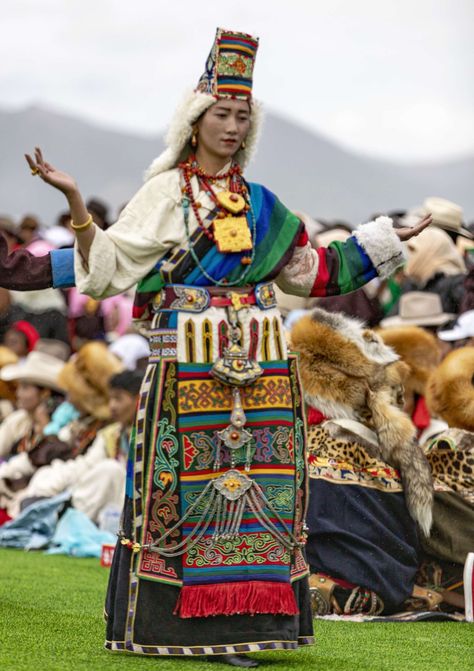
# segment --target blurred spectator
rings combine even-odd
[[[127,334],[120,337],[111,344],[109,350],[122,361],[123,365],[129,370],[142,369],[146,368],[150,354],[150,350],[148,340],[142,336],[137,334]]]
[[[126,464],[131,430],[135,415],[142,375],[133,371],[125,371],[112,376],[109,383],[109,411],[113,423],[99,430],[89,449],[84,453],[66,461],[54,461],[48,466],[37,470],[23,494],[23,505],[39,498],[54,496],[66,490],[71,490],[73,506],[86,514],[94,521],[98,521],[101,512],[104,508],[113,506],[119,515],[125,491]]]
[[[40,403],[51,396],[61,396],[64,392],[63,387],[58,377],[64,363],[60,360],[41,352],[32,351],[27,356],[24,362],[4,366],[0,371],[0,379],[7,382],[14,381],[17,385],[16,395],[17,403],[17,410],[7,417],[0,426],[0,457],[4,458],[20,452],[28,452],[31,446],[30,441],[34,412]]]
[[[418,563],[417,520],[425,533],[429,531],[432,490],[428,464],[414,439],[415,430],[409,419],[398,407],[403,400],[403,382],[408,370],[389,347],[385,346],[378,336],[351,319],[316,309],[295,326],[291,334],[292,343],[299,356],[299,367],[306,401],[309,405],[308,420],[308,470],[310,494],[307,518],[308,536],[306,551],[311,572],[310,584],[315,614],[386,614],[402,610],[404,601],[412,595]]]
[[[437,197],[427,197],[424,202],[420,212],[423,215],[431,213],[432,217],[432,224],[437,227],[447,232],[450,238],[456,243],[458,236],[463,236],[473,239],[472,233],[468,228],[464,226],[463,219],[463,211],[461,207],[455,203],[446,199]]]
[[[461,303],[460,310],[462,312],[474,309],[474,264],[464,280],[464,295]]]
[[[109,209],[107,205],[102,201],[98,198],[92,197],[86,203],[86,207],[90,214],[91,214],[96,225],[105,230],[111,225],[108,219]]]
[[[453,594],[452,604],[460,608],[464,606],[462,592],[464,563],[469,552],[473,552],[474,503],[474,347],[463,347],[450,353],[431,376],[427,388],[426,396],[429,409],[447,422],[450,428],[440,433],[424,447],[431,467],[435,488],[433,515],[433,525],[430,537],[423,540],[424,559],[421,572],[430,586],[438,590],[443,589]],[[473,584],[469,576],[468,584]]]
[[[0,379],[0,425],[6,417],[12,413],[14,409],[13,403],[16,397],[15,390],[15,386],[13,382],[8,382]],[[6,347],[0,345],[0,370],[5,366],[17,363],[18,359],[15,353]]]
[[[62,341],[51,339],[44,338],[40,338],[36,343],[35,348],[36,351],[40,351],[55,357],[65,362],[69,359],[71,352],[69,345]]]
[[[409,368],[409,374],[404,383],[404,410],[410,417],[417,430],[417,436],[422,443],[432,434],[440,430],[441,424],[432,418],[426,404],[425,397],[427,384],[429,377],[439,364],[441,359],[441,351],[436,336],[422,328],[415,326],[402,326],[388,328],[377,331],[382,338],[386,345],[393,348],[403,361]]]
[[[4,216],[0,216],[0,233],[2,233],[7,241],[8,249],[9,252],[13,251],[17,247],[22,244],[23,241],[18,228],[15,224],[13,220],[8,217]]]
[[[20,320],[13,323],[6,332],[3,339],[3,344],[17,355],[18,359],[24,359],[35,347],[40,337],[36,329],[28,322],[24,320]]]
[[[406,293],[401,296],[399,306],[399,313],[394,316],[387,317],[380,322],[380,326],[384,328],[389,328],[401,326],[421,326],[436,333],[438,327],[448,322],[457,316],[455,313],[448,313],[443,311],[440,295],[435,293],[416,291],[412,291]]]
[[[42,238],[56,248],[72,247],[74,243],[74,234],[70,226],[71,220],[70,212],[63,212],[58,217],[55,225],[47,228],[42,231]]]
[[[416,237],[409,240],[407,244],[408,254],[408,259],[405,269],[407,279],[402,288],[403,293],[416,290],[437,293],[441,298],[443,309],[447,312],[458,314],[463,294],[463,284],[466,271],[466,266],[461,255],[447,233],[440,229],[430,226]]]
[[[78,293],[77,289],[73,288],[68,291],[68,310],[71,341],[74,350],[78,350],[86,341],[109,339],[125,334],[132,322],[132,315],[133,299],[126,294],[121,294],[99,301],[93,299],[86,295]]]
[[[450,344],[452,349],[463,347],[469,345],[474,346],[474,309],[472,309],[459,315],[457,319],[450,327],[450,328],[438,330],[437,336],[442,341]]]
[[[81,413],[86,425],[95,424],[110,420],[109,401],[109,388],[108,383],[111,376],[123,370],[123,366],[115,356],[107,349],[106,345],[100,342],[89,342],[81,348],[77,354],[73,355],[61,370],[59,377],[61,383],[66,390],[68,399]]]
[[[39,232],[40,226],[39,222],[37,218],[31,215],[27,215],[21,220],[19,228],[19,233],[24,244],[28,245],[39,237]]]

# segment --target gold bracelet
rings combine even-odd
[[[93,223],[93,218],[91,214],[89,212],[89,216],[85,223],[79,225],[75,225],[71,218],[71,228],[76,231],[83,231],[90,227],[94,222]]]

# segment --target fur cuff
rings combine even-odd
[[[380,216],[374,221],[369,222],[358,227],[354,233],[354,237],[363,248],[371,260],[379,276],[384,279],[392,275],[394,271],[404,263],[405,259],[402,243],[394,231],[392,224],[392,219],[386,216]]]

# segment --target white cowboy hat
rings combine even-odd
[[[441,325],[455,318],[455,314],[447,313],[443,312],[441,300],[438,294],[427,292],[418,292],[414,291],[403,294],[400,299],[399,308],[399,314],[395,316],[385,318],[380,322],[380,326],[384,328],[407,325],[426,326],[436,326]]]
[[[36,351],[31,351],[23,362],[4,366],[0,371],[0,379],[7,381],[22,381],[61,392],[65,392],[58,380],[58,375],[65,363],[57,358],[42,352]]]
[[[473,237],[472,233],[463,226],[463,211],[461,207],[455,203],[446,199],[437,197],[429,197],[425,199],[422,208],[425,214],[431,213],[434,225],[442,229],[453,232],[472,239]]]
[[[450,342],[453,341],[462,340],[466,338],[474,337],[474,310],[469,310],[469,311],[462,313],[457,319],[452,328],[445,330],[440,330],[437,335],[441,340]]]

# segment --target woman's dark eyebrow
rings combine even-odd
[[[216,106],[216,111],[231,112],[231,108],[222,106]],[[237,110],[237,113],[249,115],[249,112],[246,110],[240,109],[242,110]]]

